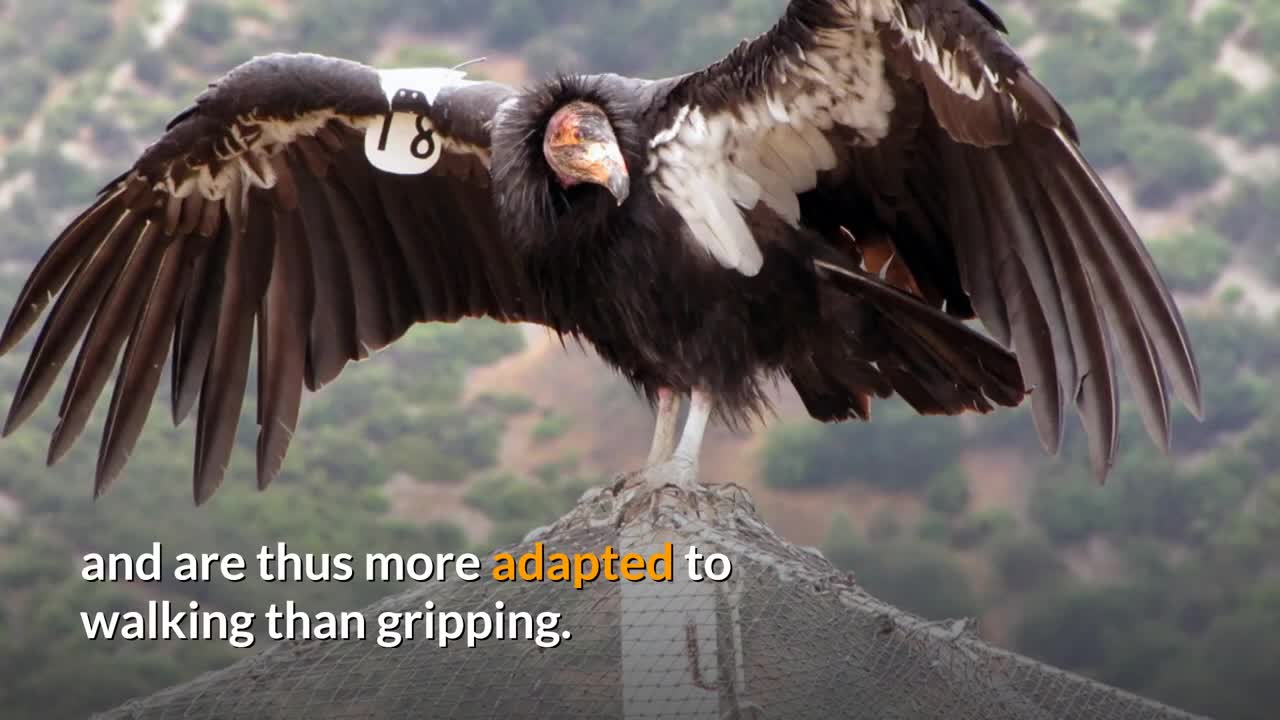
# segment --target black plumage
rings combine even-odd
[[[16,391],[5,432],[31,416],[80,342],[50,452],[53,462],[74,443],[119,362],[94,486],[99,493],[122,471],[169,358],[175,423],[197,410],[194,497],[204,502],[223,480],[257,339],[258,485],[264,488],[279,470],[298,420],[303,387],[314,391],[418,322],[478,316],[541,324],[586,342],[651,400],[662,390],[709,394],[730,423],[764,411],[767,382],[789,380],[813,417],[826,421],[871,417],[871,400],[897,394],[922,413],[953,414],[1017,405],[1030,390],[1040,437],[1051,452],[1059,446],[1066,409],[1076,405],[1089,436],[1093,465],[1102,477],[1115,457],[1118,365],[1129,375],[1146,427],[1162,447],[1170,442],[1166,383],[1198,414],[1199,380],[1182,321],[1139,238],[1080,151],[1071,119],[1004,41],[999,17],[979,0],[793,0],[776,27],[704,70],[655,82],[611,75],[560,76],[519,91],[498,84],[394,77],[419,124],[414,140],[439,153],[431,169],[397,174],[373,166],[366,135],[391,128],[393,76],[356,63],[311,55],[275,55],[248,62],[213,85],[57,239],[29,278],[0,340],[6,352],[34,325],[49,298],[57,297]],[[964,324],[980,318],[991,338]]]

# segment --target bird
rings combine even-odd
[[[705,68],[662,79],[562,72],[518,88],[468,77],[460,68],[382,68],[307,53],[256,56],[213,83],[58,235],[25,283],[0,338],[0,353],[12,350],[52,304],[15,392],[3,431],[12,434],[41,403],[78,346],[50,443],[50,464],[72,447],[115,373],[94,479],[96,497],[122,473],[168,365],[173,423],[195,416],[193,500],[205,503],[224,481],[256,346],[257,484],[264,489],[278,474],[299,420],[301,399],[422,322],[455,322],[467,316],[538,325],[594,348],[657,412],[644,476],[660,486],[696,487],[699,452],[708,422],[753,423],[768,413],[771,384],[790,383],[811,417],[824,422],[870,419],[872,402],[897,396],[922,415],[985,413],[1030,402],[1034,427],[1046,452],[1058,453],[1068,412],[1079,415],[1099,481],[1115,461],[1121,368],[1152,441],[1169,450],[1171,392],[1197,417],[1202,415],[1199,372],[1180,311],[1128,217],[1085,157],[1071,117],[1010,45],[1002,18],[982,0],[791,0],[774,26]]]

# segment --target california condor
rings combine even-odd
[[[713,411],[732,423],[760,413],[770,379],[789,380],[813,417],[827,422],[870,417],[871,399],[898,395],[921,413],[949,415],[1017,405],[1030,391],[1036,428],[1047,451],[1057,451],[1068,404],[1081,415],[1099,478],[1113,465],[1117,432],[1117,364],[1125,369],[1149,434],[1163,448],[1169,444],[1168,386],[1199,415],[1199,377],[1180,314],[1134,229],[1079,149],[1076,130],[1067,114],[1004,40],[999,17],[979,0],[793,0],[775,27],[702,71],[655,81],[610,75],[559,75],[522,91],[448,70],[380,70],[317,55],[274,55],[247,62],[214,84],[60,235],[32,273],[0,338],[0,351],[10,351],[56,298],[22,375],[4,430],[12,433],[44,399],[65,361],[80,342],[48,457],[56,462],[81,433],[123,350],[99,453],[95,493],[120,473],[143,425],[169,357],[174,422],[181,422],[198,402],[193,494],[202,503],[217,489],[230,456],[257,333],[258,484],[265,487],[278,472],[298,418],[303,386],[314,391],[418,322],[477,316],[537,324],[590,344],[658,407],[650,476],[679,483],[693,482],[702,432]],[[690,413],[677,448],[674,426],[681,397],[690,396]],[[963,322],[976,316],[990,337]]]

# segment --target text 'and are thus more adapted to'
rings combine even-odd
[[[493,582],[565,583],[579,591],[594,582],[628,583],[723,582],[731,576],[732,564],[724,553],[704,553],[692,545],[678,556],[672,543],[660,543],[642,552],[624,552],[606,545],[600,553],[549,551],[542,542],[521,553],[497,552],[488,567],[476,554],[427,554],[367,553],[359,558],[349,553],[295,553],[284,543],[261,547],[251,561],[238,553],[179,553],[167,560],[160,542],[144,553],[85,554],[81,574],[85,582],[241,582],[251,578],[267,583],[398,582],[478,581],[487,575]],[[202,608],[196,600],[185,604],[151,599],[141,611],[80,611],[85,636],[91,640],[222,640],[237,648],[253,647],[262,631],[270,640],[363,640],[373,635],[381,647],[394,648],[413,640],[433,641],[443,648],[459,640],[470,648],[485,640],[524,640],[549,649],[572,637],[572,631],[560,628],[562,613],[549,609],[534,611],[511,609],[501,599],[488,608],[463,611],[437,609],[435,601],[424,602],[420,609],[379,611],[372,619],[359,611],[309,613],[292,600],[271,604],[262,612],[231,612]]]

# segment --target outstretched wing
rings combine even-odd
[[[1099,477],[1113,464],[1117,425],[1116,360],[1128,374],[1148,431],[1163,448],[1168,446],[1169,423],[1166,378],[1189,409],[1200,414],[1199,375],[1178,310],[1132,225],[1081,154],[1071,119],[1002,38],[1000,19],[980,0],[793,0],[773,30],[737,48],[722,62],[673,82],[651,146],[650,169],[657,192],[684,216],[692,237],[725,265],[753,275],[763,258],[741,210],[763,203],[791,223],[820,230],[833,242],[842,242],[842,227],[855,237],[864,257],[890,258],[879,270],[939,308],[964,319],[976,314],[996,339],[1015,349],[1024,378],[1032,388],[1035,421],[1045,448],[1054,453],[1060,445],[1064,407],[1074,403],[1082,416]]]
[[[4,429],[6,435],[28,418],[46,396],[71,351],[80,343],[48,457],[55,463],[80,435],[123,350],[100,450],[94,491],[100,493],[122,469],[148,414],[167,356],[172,356],[173,421],[181,422],[198,402],[194,488],[197,503],[208,499],[220,483],[231,452],[248,376],[255,330],[258,350],[258,482],[265,487],[278,472],[297,421],[303,385],[314,390],[336,377],[344,366],[397,339],[415,322],[486,316],[508,321],[537,320],[505,239],[494,223],[488,171],[489,121],[510,89],[497,84],[465,82],[453,71],[378,71],[356,63],[310,55],[275,55],[254,60],[229,73],[172,122],[165,135],[59,236],[31,274],[0,338],[0,352],[9,351],[37,321],[49,299],[57,298],[31,352]]]

